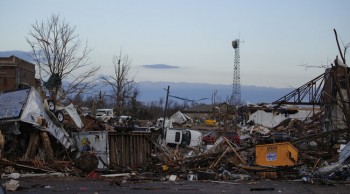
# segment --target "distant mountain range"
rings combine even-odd
[[[13,55],[17,57],[27,61],[29,62],[33,62],[33,61],[30,55],[30,52],[21,51],[17,50],[13,50],[15,51],[0,51],[0,57],[8,57]]]
[[[198,100],[206,98],[206,100],[197,101],[200,103],[202,102],[207,104],[211,102],[212,96],[216,90],[217,101],[226,101],[232,92],[232,85],[218,84],[201,83],[169,82],[159,82],[144,81],[140,82],[137,82],[137,86],[140,92],[139,101],[146,102],[158,101],[162,98],[164,101],[166,97],[166,90],[169,85],[170,87],[170,94],[170,98],[174,100],[178,99],[177,97],[185,99],[194,100]],[[243,85],[241,88],[241,98],[243,103],[270,103],[278,99],[293,90],[293,88],[276,88],[270,87],[248,86]],[[28,61],[32,62],[29,52],[19,51],[0,51],[0,57],[7,57],[13,55]],[[108,91],[108,88],[104,88],[104,92]]]
[[[177,97],[193,100],[199,100],[207,97],[207,100],[198,101],[198,102],[211,103],[211,99],[215,90],[217,94],[218,101],[225,101],[232,93],[232,85],[218,84],[196,83],[189,83],[181,82],[177,83],[173,82],[155,82],[145,81],[143,82],[138,82],[137,84],[140,91],[140,96],[139,100],[144,102],[157,101],[162,97],[165,101],[166,96],[166,92],[167,86],[170,86],[170,96],[176,96],[174,97],[170,97],[176,101]],[[291,92],[294,88],[278,88],[268,87],[246,86],[241,86],[241,98],[243,103],[270,103]]]

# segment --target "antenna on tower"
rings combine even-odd
[[[237,106],[241,104],[241,93],[240,74],[240,54],[239,50],[240,44],[240,39],[236,39],[232,41],[232,47],[233,47],[235,51],[234,64],[233,83],[232,95],[231,96],[231,101],[233,105]]]

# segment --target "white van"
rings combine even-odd
[[[186,129],[167,129],[166,132],[166,144],[169,145],[180,145],[184,146],[195,147],[201,145],[202,137],[202,133],[198,131],[194,130]]]
[[[113,109],[97,109],[96,112],[96,119],[98,120],[102,120],[100,121],[106,122],[110,119],[113,118],[114,112],[113,114]]]
[[[182,143],[182,130],[172,129],[167,129],[166,132],[166,144],[169,145],[177,145]]]

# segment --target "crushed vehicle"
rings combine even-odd
[[[170,146],[179,145],[183,146],[183,147],[187,146],[192,147],[200,146],[202,141],[202,133],[198,131],[194,130],[186,129],[167,129],[166,132],[166,144]]]

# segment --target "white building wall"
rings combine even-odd
[[[278,111],[267,112],[263,110],[258,110],[249,116],[249,121],[254,121],[256,125],[257,124],[267,127],[272,128],[276,126],[283,121],[289,118],[294,119],[303,120],[309,117],[313,114],[313,111],[311,110],[298,110],[298,112],[294,114],[285,114],[277,112]]]

